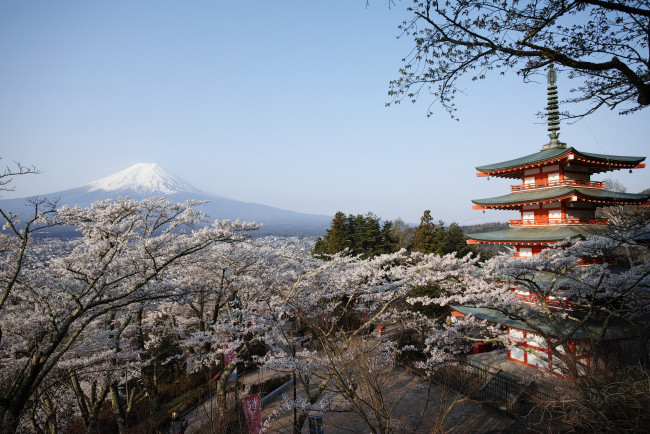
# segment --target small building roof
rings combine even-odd
[[[555,243],[570,238],[586,238],[588,235],[601,234],[608,229],[606,225],[569,225],[565,226],[539,227],[518,227],[489,232],[469,234],[468,244],[482,244],[491,243],[514,244],[544,244]]]
[[[523,171],[527,168],[545,165],[568,160],[574,161],[578,164],[588,167],[590,174],[628,168],[643,167],[645,166],[639,166],[646,157],[628,156],[619,156],[582,152],[572,147],[565,148],[559,147],[544,150],[512,160],[486,165],[476,167],[479,176],[495,176],[509,178],[521,178],[523,175]]]
[[[569,186],[555,188],[539,189],[519,191],[504,195],[491,198],[471,200],[477,205],[475,208],[481,209],[486,208],[510,208],[519,207],[520,205],[554,201],[568,198],[573,196],[577,196],[578,200],[600,203],[610,204],[614,203],[619,204],[640,204],[648,201],[648,195],[616,192],[593,188],[584,188]]]
[[[452,306],[453,309],[465,315],[472,315],[477,318],[493,323],[529,332],[539,333],[536,328],[549,336],[557,336],[557,333],[550,322],[542,316],[539,318],[528,318],[527,323],[523,321],[511,318],[505,314],[495,309],[484,307],[462,306]],[[638,336],[639,332],[631,322],[619,318],[611,320],[605,332],[604,340],[612,340],[629,338]],[[586,321],[570,335],[570,339],[575,340],[590,340],[588,339],[599,337],[602,331],[604,320],[592,319]],[[575,320],[567,319],[562,319],[558,317],[556,320],[559,326],[561,333],[568,334],[575,328],[576,324]],[[572,317],[580,317],[580,312],[573,312]]]

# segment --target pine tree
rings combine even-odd
[[[349,247],[348,236],[345,214],[340,211],[336,213],[331,225],[330,229],[327,230],[327,234],[325,238],[326,242],[326,247],[327,253],[332,254],[338,253],[348,247]]]
[[[475,252],[475,249],[471,246],[467,244],[465,235],[464,233],[457,223],[451,223],[445,232],[444,241],[442,250],[442,254],[446,254],[456,252],[458,256],[464,256],[468,253]]]
[[[420,225],[416,228],[411,249],[412,251],[416,251],[424,253],[435,253],[438,246],[436,241],[437,237],[435,224],[433,223],[433,219],[430,214],[430,210],[425,210],[421,220]]]
[[[395,238],[392,231],[392,222],[388,221],[381,225],[381,219],[372,213],[345,216],[342,212],[337,212],[325,236],[316,241],[312,255],[322,257],[340,252],[347,248],[350,255],[358,255],[364,259],[372,257],[379,254],[396,252],[401,248]]]
[[[385,221],[383,225],[381,231],[381,241],[378,247],[378,253],[381,254],[390,253],[398,251],[401,247],[398,246],[398,242],[393,236],[393,222],[389,221]]]
[[[360,245],[357,253],[361,255],[362,258],[366,258],[374,256],[380,253],[379,249],[382,243],[381,230],[380,231],[379,217],[370,212],[365,216],[360,216],[361,226],[359,229],[359,233]]]

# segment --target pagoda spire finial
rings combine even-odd
[[[548,80],[547,96],[548,104],[546,108],[547,110],[548,127],[550,142],[547,144],[543,145],[542,150],[545,150],[555,148],[566,148],[566,144],[559,141],[559,111],[556,80],[556,75],[553,64],[552,62],[549,66],[548,75],[547,74]]]

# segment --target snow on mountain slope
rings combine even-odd
[[[210,219],[226,219],[258,222],[263,224],[263,228],[256,233],[260,235],[295,236],[322,236],[330,225],[331,216],[307,214],[280,209],[267,205],[239,201],[197,189],[181,179],[166,172],[154,163],[139,163],[117,173],[83,186],[42,195],[58,201],[58,206],[68,205],[90,206],[93,202],[120,197],[129,197],[137,199],[150,196],[162,196],[173,202],[184,202],[188,200],[208,201],[197,208],[206,213]],[[7,199],[0,199],[0,208],[17,213],[21,216],[20,220],[28,220],[33,213],[33,209],[23,198]],[[47,233],[54,237],[59,228],[54,228]]]
[[[155,163],[137,163],[129,168],[94,182],[88,184],[89,192],[101,190],[106,191],[110,191],[131,190],[144,195],[155,193],[158,194],[169,194],[185,192],[197,193],[199,191],[184,181],[167,173]]]

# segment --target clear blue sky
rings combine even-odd
[[[40,176],[16,178],[16,193],[4,193],[5,198],[42,194],[80,186],[116,172],[138,162],[155,162],[199,188],[228,197],[302,212],[333,215],[337,211],[356,214],[371,211],[385,219],[401,218],[416,223],[426,208],[438,219],[468,223],[509,219],[508,213],[493,211],[485,214],[472,210],[471,199],[508,193],[510,181],[476,178],[474,167],[537,152],[548,140],[544,123],[535,114],[546,105],[545,82],[525,84],[514,74],[466,83],[466,93],[458,98],[460,121],[451,120],[441,108],[434,106],[435,116],[426,118],[428,100],[386,108],[389,81],[394,78],[412,44],[409,39],[396,39],[399,24],[408,16],[403,2],[389,9],[386,1],[373,1],[368,9],[365,0],[307,1],[158,1],[64,2],[0,1],[0,154],[5,164],[15,161],[36,166],[44,172]],[[606,111],[572,125],[562,124],[561,140],[584,151],[625,155],[649,155],[650,111],[625,117]],[[650,169],[610,174],[634,193],[650,187]],[[569,80],[559,72],[560,96],[568,94]]]

